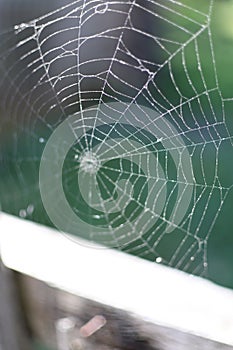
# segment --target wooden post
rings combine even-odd
[[[2,261],[0,259],[0,350],[23,350],[28,349],[23,323],[20,317],[19,306],[17,302],[18,297],[13,279],[13,273],[3,265]]]

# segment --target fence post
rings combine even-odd
[[[18,301],[19,299],[17,294],[16,287],[13,280],[13,273],[8,269],[4,266],[0,257],[0,350],[23,350],[28,349],[28,346],[25,335],[25,331],[22,320],[20,316]]]

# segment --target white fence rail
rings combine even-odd
[[[4,214],[2,214],[0,222],[1,227],[0,234],[0,239],[2,258],[4,262],[8,267],[47,283],[60,289],[97,302],[135,314],[142,319],[150,321],[155,324],[163,326],[233,346],[233,291],[216,285],[206,280],[196,277],[116,251],[108,249],[102,249],[98,246],[89,248],[70,237],[49,228]]]

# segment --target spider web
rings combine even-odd
[[[1,69],[1,108],[3,149],[2,154],[2,206],[4,210],[28,219],[56,226],[60,231],[70,232],[84,238],[118,248],[141,257],[200,275],[206,275],[208,266],[208,240],[231,186],[223,181],[219,170],[220,155],[223,143],[232,141],[225,119],[224,104],[218,82],[210,27],[211,19],[212,1],[196,2],[195,9],[190,1],[155,0],[133,1],[77,1],[69,2],[42,17],[18,25],[1,35],[0,65]]]

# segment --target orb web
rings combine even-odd
[[[219,85],[212,41],[211,24],[213,1],[208,0],[200,4],[189,6],[186,1],[155,0],[103,1],[92,0],[68,2],[63,6],[29,22],[19,24],[1,34],[0,50],[2,137],[4,143],[2,161],[2,173],[7,191],[2,191],[2,206],[4,210],[20,216],[54,226],[52,216],[60,217],[63,224],[62,231],[69,231],[78,216],[77,235],[99,243],[98,236],[104,237],[103,243],[156,262],[201,275],[207,274],[208,264],[208,240],[232,184],[222,178],[219,164],[224,144],[228,143],[232,146],[232,136],[225,119],[225,101],[222,97]],[[50,216],[41,195],[41,186],[39,176],[42,161],[50,170],[42,180],[49,198],[57,199]],[[65,200],[72,218],[68,220],[65,209],[59,205],[61,198]],[[62,186],[55,187],[59,177]],[[59,137],[52,143],[59,130]]]

